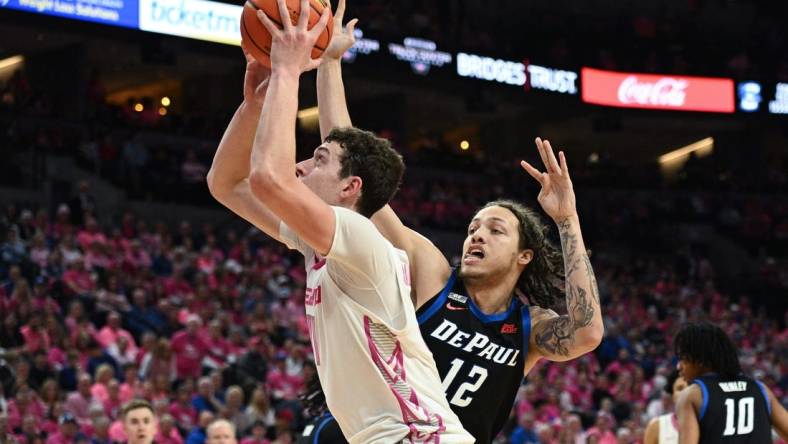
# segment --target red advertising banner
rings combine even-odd
[[[733,79],[612,72],[582,67],[581,77],[582,81],[582,100],[587,103],[617,107],[729,113],[733,113],[735,108],[734,84]]]

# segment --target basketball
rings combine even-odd
[[[270,53],[272,39],[271,35],[256,15],[257,10],[262,10],[282,30],[282,22],[276,0],[247,0],[243,8],[240,27],[243,42],[248,51],[260,62],[267,67],[271,68]],[[333,26],[333,17],[330,13],[326,28],[316,41],[311,53],[313,59],[319,58],[327,47],[331,39]],[[321,0],[310,0],[310,14],[308,24],[309,29],[316,25],[320,19],[323,9],[329,5]],[[297,24],[300,13],[300,0],[285,0],[291,21],[294,26]]]

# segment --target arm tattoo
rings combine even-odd
[[[560,316],[544,321],[539,329],[535,334],[535,341],[538,347],[553,355],[570,356],[570,346],[575,342],[575,334],[577,330],[592,324],[596,308],[599,304],[599,294],[596,279],[587,253],[578,249],[578,236],[571,232],[571,224],[569,220],[563,220],[558,224],[565,264],[567,315]]]

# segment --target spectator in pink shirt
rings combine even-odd
[[[600,412],[597,416],[595,426],[589,429],[586,434],[589,439],[593,436],[596,436],[596,442],[599,444],[619,444],[615,434],[612,430],[613,426],[613,420],[612,416],[604,412]]]
[[[298,392],[303,384],[302,377],[288,374],[285,367],[287,357],[286,353],[281,351],[276,354],[274,365],[269,371],[266,378],[266,384],[273,398],[278,401],[291,401],[296,399]]]
[[[45,407],[37,398],[34,391],[26,386],[18,388],[16,395],[13,400],[8,403],[7,420],[8,425],[12,430],[21,427],[23,420],[26,416],[31,416],[40,418],[44,416],[45,412]]]
[[[175,424],[175,420],[172,415],[168,414],[161,415],[159,422],[159,429],[153,441],[157,444],[183,444],[183,439]]]
[[[114,369],[108,364],[100,364],[96,370],[95,381],[91,388],[91,394],[92,398],[97,400],[103,404],[105,403],[109,396],[107,388],[108,383],[114,379]]]
[[[86,269],[84,259],[79,256],[73,263],[69,265],[67,269],[63,274],[62,280],[71,295],[82,296],[91,296],[95,290],[96,286],[94,281],[91,276],[89,271]]]
[[[140,368],[140,374],[141,378],[147,381],[153,381],[161,374],[167,375],[170,381],[174,381],[177,377],[176,365],[177,361],[170,341],[165,338],[160,338],[157,342],[153,350],[149,351],[143,359]]]
[[[140,396],[142,392],[141,382],[138,377],[138,368],[134,363],[130,363],[123,366],[124,381],[120,386],[120,398],[123,403],[127,402],[136,397]]]
[[[119,337],[125,337],[128,342],[128,348],[132,353],[136,353],[137,347],[133,337],[129,332],[121,327],[121,319],[119,314],[113,311],[108,314],[107,323],[99,332],[96,336],[96,338],[103,348],[107,348],[116,343]]]
[[[76,444],[78,439],[84,439],[84,437],[79,431],[78,422],[74,415],[69,413],[65,413],[59,417],[59,430],[55,433],[49,436],[46,441],[46,444]]]
[[[186,430],[190,430],[197,425],[198,416],[198,412],[192,403],[192,387],[190,382],[184,382],[178,387],[175,401],[169,406],[169,412],[176,420],[181,427]]]
[[[107,385],[107,399],[103,402],[105,414],[111,418],[117,418],[125,401],[120,396],[120,385],[116,379],[111,379]]]
[[[89,418],[89,409],[92,404],[97,404],[101,405],[99,401],[93,398],[91,392],[91,377],[88,373],[83,373],[78,376],[77,391],[70,394],[66,397],[65,408],[66,412],[71,414],[81,421],[87,421]]]
[[[28,353],[32,354],[39,350],[43,350],[46,351],[51,346],[49,335],[43,327],[43,322],[41,313],[34,313],[30,319],[29,323],[20,329],[25,341],[25,349]]]
[[[222,324],[220,320],[214,319],[209,323],[209,327],[207,333],[204,337],[205,342],[208,347],[209,360],[213,365],[215,369],[225,364],[229,356],[230,356],[231,346],[230,342],[226,339],[222,331]]]
[[[107,239],[103,232],[101,232],[98,223],[94,217],[88,217],[85,222],[85,228],[79,231],[77,235],[77,240],[80,246],[83,250],[87,250],[91,245],[96,244],[102,245],[107,243]]]
[[[266,431],[267,429],[266,424],[261,421],[256,421],[251,425],[250,435],[242,439],[240,443],[243,444],[270,444],[270,441],[265,438]]]
[[[178,332],[174,335],[172,342],[172,347],[176,360],[176,369],[178,378],[198,378],[202,373],[202,362],[209,350],[209,346],[197,332],[201,324],[201,318],[197,315],[193,314],[188,316],[186,323],[186,329]]]

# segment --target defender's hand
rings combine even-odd
[[[569,217],[576,216],[576,201],[564,153],[559,151],[560,165],[549,142],[536,138],[535,143],[547,172],[541,172],[524,160],[520,162],[524,170],[540,183],[541,187],[538,200],[545,212],[556,222],[562,221]]]

